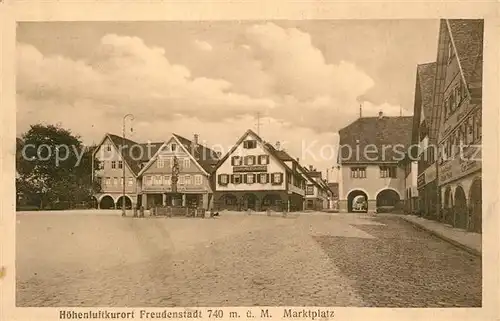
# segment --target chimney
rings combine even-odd
[[[378,116],[379,119],[382,119],[383,117],[383,112],[381,111],[379,111]]]
[[[312,171],[314,170],[312,165],[309,165],[309,171],[313,172]]]
[[[198,134],[194,134],[193,140],[191,144],[191,148],[193,156],[198,157],[197,153],[198,149],[198,139],[199,135]]]
[[[300,160],[297,156],[296,160],[298,164],[300,161]]]
[[[280,143],[278,140],[275,145],[275,149],[278,150],[280,150]]]
[[[195,146],[198,146],[198,140],[199,136],[198,134],[194,134],[194,137],[193,142]]]

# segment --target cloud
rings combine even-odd
[[[17,44],[18,66],[18,93],[29,97],[46,99],[51,98],[67,102],[89,99],[107,107],[110,113],[119,108],[119,114],[133,110],[158,117],[169,116],[175,113],[210,118],[223,118],[227,114],[240,115],[274,107],[275,102],[269,99],[254,98],[232,91],[232,84],[226,80],[197,77],[193,77],[187,67],[170,63],[163,48],[147,47],[140,38],[106,35],[101,40],[100,45],[88,61],[77,61],[59,56],[44,56],[34,47],[28,44]]]
[[[195,39],[194,44],[199,50],[206,51],[212,51],[213,49],[212,45],[209,43],[205,41],[196,40]]]
[[[121,124],[121,117],[128,112],[133,112],[137,118],[152,123],[158,119],[173,119],[188,126],[181,119],[198,119],[200,123],[212,123],[220,125],[212,127],[225,135],[231,131],[230,126],[242,126],[240,119],[253,119],[251,126],[243,126],[254,128],[256,112],[271,119],[293,136],[294,128],[301,128],[310,135],[329,135],[359,117],[360,98],[374,85],[373,79],[356,65],[348,61],[329,62],[314,44],[310,35],[296,28],[284,28],[272,23],[253,25],[241,31],[238,38],[241,43],[231,47],[217,44],[217,55],[208,55],[187,49],[200,62],[195,73],[186,65],[172,63],[168,58],[169,52],[165,48],[147,45],[141,38],[108,34],[103,36],[90,57],[84,60],[75,60],[64,56],[46,55],[30,44],[18,43],[17,50],[18,62],[17,87],[18,97],[24,107],[19,109],[22,119],[44,118],[48,110],[54,110],[50,117],[81,114],[78,118],[99,117]],[[388,104],[377,105],[364,101],[363,116],[375,115],[381,110],[387,115],[399,115],[401,107]],[[195,38],[193,42],[200,50],[212,49],[212,44]],[[78,128],[74,118],[65,121]],[[234,127],[239,134],[244,131],[243,127]],[[75,111],[85,107],[85,111]]]

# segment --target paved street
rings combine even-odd
[[[357,214],[308,214],[268,217],[264,215],[226,214],[214,219],[158,218],[134,219],[111,215],[18,214],[17,235],[17,306],[267,306],[329,306],[416,307],[481,306],[481,260],[474,256],[414,227],[400,218],[388,215],[373,217]]]

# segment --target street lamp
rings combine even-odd
[[[125,143],[125,122],[128,116],[129,118],[130,116],[131,120],[134,120],[134,116],[131,114],[127,114],[123,117],[123,121],[122,134],[123,132],[122,139],[122,146],[121,150],[122,156],[122,173],[123,177],[122,186],[122,216],[126,216],[126,209],[125,211],[126,205],[125,201],[126,193],[125,188],[126,184],[125,169],[125,160],[123,156],[124,155],[124,151],[123,151]],[[131,130],[132,132],[132,127]]]

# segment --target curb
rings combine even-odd
[[[399,217],[404,221],[409,223],[415,227],[415,228],[428,232],[428,233],[437,237],[461,249],[469,253],[479,257],[482,257],[482,253],[476,249],[470,247],[452,239],[432,230],[410,220],[408,220],[402,217]]]

